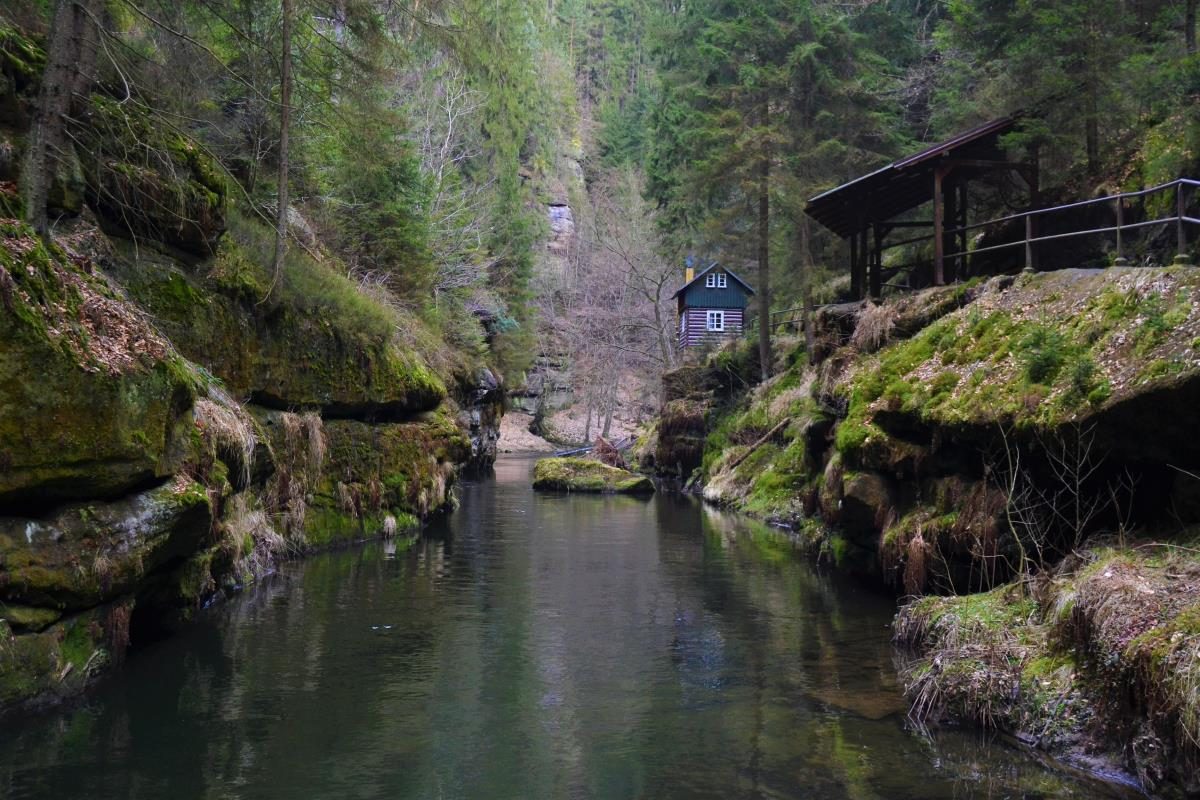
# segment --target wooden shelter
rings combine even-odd
[[[939,286],[959,275],[968,246],[967,183],[995,171],[1015,171],[1021,174],[1030,188],[1030,209],[1037,203],[1038,177],[1036,164],[1008,161],[999,139],[1015,127],[1017,118],[1006,117],[988,122],[810,199],[804,211],[814,220],[849,242],[852,292],[856,298],[881,296],[883,280],[882,252],[887,248],[932,239],[934,245],[933,282]],[[932,233],[891,243],[886,240],[895,230],[932,228]],[[931,219],[896,219],[931,202]]]

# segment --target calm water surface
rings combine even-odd
[[[680,498],[536,497],[529,489],[529,461],[513,459],[500,462],[494,476],[461,486],[462,507],[407,551],[381,543],[297,563],[251,592],[208,611],[184,634],[145,648],[80,707],[32,719],[5,720],[0,735],[0,798],[888,798],[1107,797],[1110,788],[1058,772],[1015,750],[965,734],[928,740],[905,729],[887,627],[893,604],[814,570],[781,534]]]

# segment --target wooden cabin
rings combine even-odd
[[[745,322],[745,310],[755,290],[737,275],[713,261],[697,273],[689,266],[685,273],[685,283],[675,294],[679,317],[679,346],[691,347],[741,335]]]

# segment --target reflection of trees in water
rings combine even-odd
[[[974,776],[996,793],[1067,786],[1025,759],[931,745],[901,732],[887,630],[889,601],[849,590],[811,568],[782,533],[678,499],[532,497],[525,482],[499,473],[499,483],[465,487],[463,508],[408,551],[375,545],[301,563],[203,618],[186,634],[141,654],[99,694],[94,708],[50,717],[0,744],[0,796],[35,784],[41,796],[134,797],[345,796],[438,797],[706,797],[969,798],[954,776]]]

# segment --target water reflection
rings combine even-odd
[[[0,747],[0,796],[19,798],[909,798],[1098,797],[1109,788],[1062,774],[1006,747],[966,735],[927,740],[905,731],[887,631],[891,603],[811,569],[785,535],[685,500],[535,496],[528,489],[528,462],[500,464],[495,478],[464,486],[462,508],[408,551],[381,544],[313,559],[208,614],[183,636],[149,647],[79,709],[30,720],[8,720]]]

